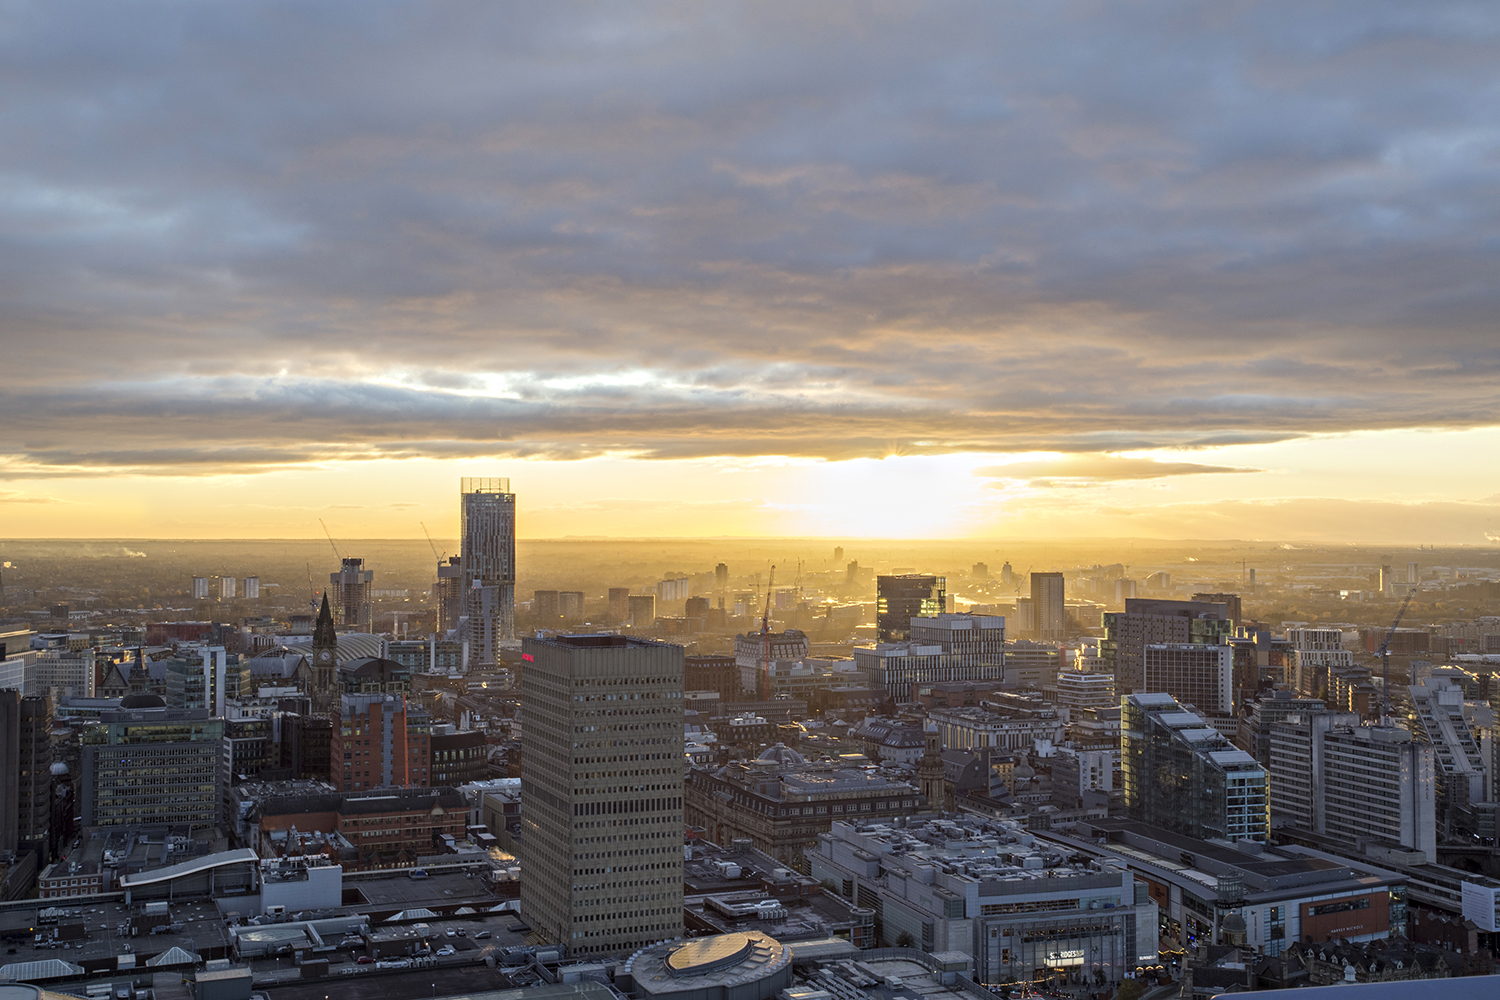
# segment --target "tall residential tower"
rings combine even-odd
[[[469,664],[481,667],[495,666],[499,658],[498,640],[514,638],[514,615],[516,500],[507,478],[462,478],[461,484],[461,585],[464,591],[462,639],[468,643]]]

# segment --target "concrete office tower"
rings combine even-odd
[[[636,628],[648,628],[653,626],[655,622],[655,603],[656,599],[654,594],[646,595],[628,595],[627,600],[627,609],[626,622]]]
[[[459,556],[450,556],[445,563],[441,561],[437,564],[437,577],[434,589],[434,599],[437,615],[437,631],[441,634],[457,628],[462,614],[462,597],[464,592],[462,587],[461,560]]]
[[[233,600],[236,598],[237,586],[237,579],[232,576],[220,576],[220,600]]]
[[[589,635],[523,640],[523,652],[532,658],[522,675],[523,831],[520,856],[528,877],[522,881],[521,909],[536,935],[544,941],[565,944],[573,956],[620,955],[683,933],[683,648],[619,635]]]
[[[883,643],[904,641],[910,638],[910,621],[913,617],[937,615],[946,612],[946,581],[944,577],[920,574],[877,576],[877,641]]]
[[[1033,633],[1031,637],[1046,642],[1062,642],[1066,634],[1065,589],[1063,573],[1032,573],[1030,579],[1034,621]]]
[[[124,698],[118,711],[101,713],[99,722],[83,730],[80,792],[81,826],[129,827],[177,825],[193,828],[221,826],[224,800],[224,721],[203,710],[181,711],[167,709],[160,696],[134,695]]]
[[[1117,693],[1123,695],[1148,689],[1144,686],[1144,648],[1150,644],[1195,643],[1220,644],[1234,632],[1225,604],[1154,599],[1132,599],[1126,601],[1124,612],[1103,614],[1105,634],[1099,645],[1104,667],[1115,676]]]
[[[373,585],[373,571],[363,569],[364,559],[344,558],[339,572],[329,575],[335,611],[341,624],[350,629],[368,633],[373,631],[373,602],[371,592]]]
[[[1271,786],[1270,808],[1274,825],[1294,827],[1333,837],[1357,852],[1364,841],[1380,839],[1426,853],[1427,864],[1436,862],[1435,776],[1436,758],[1433,747],[1416,742],[1408,730],[1391,725],[1361,726],[1357,714],[1322,713],[1291,717],[1272,726],[1269,743]]]
[[[205,600],[209,599],[209,578],[205,577],[194,576],[192,579],[192,597],[196,600]]]
[[[610,622],[624,623],[629,617],[629,589],[621,587],[608,588],[607,595],[607,611]]]
[[[384,693],[347,693],[339,695],[330,742],[330,763],[335,787],[345,791],[361,791],[376,788],[429,786],[431,770],[431,724],[429,715],[420,705],[408,703],[404,695]]]
[[[1226,738],[1167,694],[1147,693],[1125,696],[1121,703],[1121,765],[1127,817],[1192,838],[1267,841],[1269,831],[1267,773],[1250,754],[1232,745]]]
[[[260,581],[258,576],[249,576],[242,579],[242,598],[249,600],[258,600],[260,596]]]
[[[469,645],[470,667],[491,667],[499,662],[499,640],[514,638],[514,590],[516,575],[515,537],[516,525],[516,496],[510,492],[509,478],[462,478],[461,483],[461,561],[466,619],[462,637]]]
[[[715,586],[717,591],[722,592],[728,588],[729,576],[727,564],[720,562],[715,566]],[[835,561],[841,561],[842,557],[842,549],[836,549]]]
[[[1150,691],[1169,693],[1180,702],[1188,703],[1201,712],[1224,717],[1233,716],[1236,712],[1233,664],[1233,649],[1229,645],[1188,644],[1153,644],[1146,646],[1144,654],[1145,688]]]

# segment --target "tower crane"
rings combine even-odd
[[[337,558],[342,562],[344,556],[339,550],[322,518],[319,518],[319,522],[323,529]]]
[[[1398,613],[1377,650],[1377,655],[1381,657],[1383,665],[1383,709],[1382,720],[1389,717],[1391,712],[1389,656],[1389,645],[1415,593],[1415,589],[1408,592],[1399,609]]]
[[[440,555],[424,522],[418,522],[422,528],[437,562],[441,563],[446,554],[446,550]]]
[[[765,690],[769,693],[770,654],[771,644],[770,640],[769,621],[773,590],[775,565],[771,565],[768,579],[765,604],[761,627],[762,647],[762,682],[765,686]]]

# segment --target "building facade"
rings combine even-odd
[[[1233,745],[1199,717],[1184,710],[1169,694],[1134,694],[1121,699],[1121,766],[1125,805],[1128,817],[1190,838],[1265,841],[1269,835],[1267,774],[1251,755]]]
[[[571,954],[600,956],[624,953],[682,935],[683,855],[683,653],[681,647],[617,635],[589,635],[523,640],[523,651],[531,658],[522,676],[523,831],[520,856],[528,876],[522,883],[522,908],[535,933],[545,940],[566,945]]]
[[[1234,715],[1236,710],[1233,662],[1233,649],[1227,645],[1211,645],[1203,643],[1184,643],[1180,644],[1148,644],[1144,651],[1144,685],[1148,691],[1169,693],[1180,702],[1190,704],[1198,711],[1217,716],[1225,717]]]
[[[356,792],[373,788],[426,787],[431,784],[431,722],[426,710],[397,694],[373,692],[341,694],[334,718],[330,741],[330,764],[336,776],[334,783],[339,790]]]
[[[1435,762],[1434,748],[1415,741],[1408,730],[1394,726],[1361,726],[1358,716],[1341,713],[1319,713],[1291,717],[1272,726],[1269,743],[1270,805],[1273,825],[1288,825],[1332,837],[1356,850],[1362,842],[1377,839],[1426,853],[1428,863],[1436,863]]]
[[[364,559],[344,557],[339,572],[330,574],[330,583],[340,624],[353,631],[373,632],[373,571],[364,569]]]
[[[124,698],[118,711],[100,713],[100,722],[85,729],[81,737],[80,807],[83,826],[132,826],[181,825],[194,828],[221,825],[226,777],[223,719],[212,718],[206,710],[169,710],[157,696],[143,695]]]
[[[1126,600],[1124,612],[1103,614],[1104,637],[1099,644],[1099,653],[1105,670],[1114,675],[1117,694],[1122,696],[1146,689],[1144,677],[1146,646],[1153,644],[1205,643],[1217,645],[1233,634],[1234,623],[1229,619],[1224,604],[1152,599]]]
[[[920,616],[939,615],[947,611],[946,598],[946,578],[922,574],[903,574],[877,577],[877,596],[876,609],[877,641],[883,643],[904,641],[910,638],[911,619]]]

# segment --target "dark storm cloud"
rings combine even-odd
[[[1500,15],[1488,4],[1349,3],[805,5],[397,5],[361,3],[221,5],[9,4],[0,9],[0,309],[7,375],[0,389],[0,475],[62,475],[96,467],[185,473],[403,455],[863,455],[964,449],[1090,451],[1277,440],[1319,431],[1492,423],[1500,357],[1496,180],[1500,180]]]

